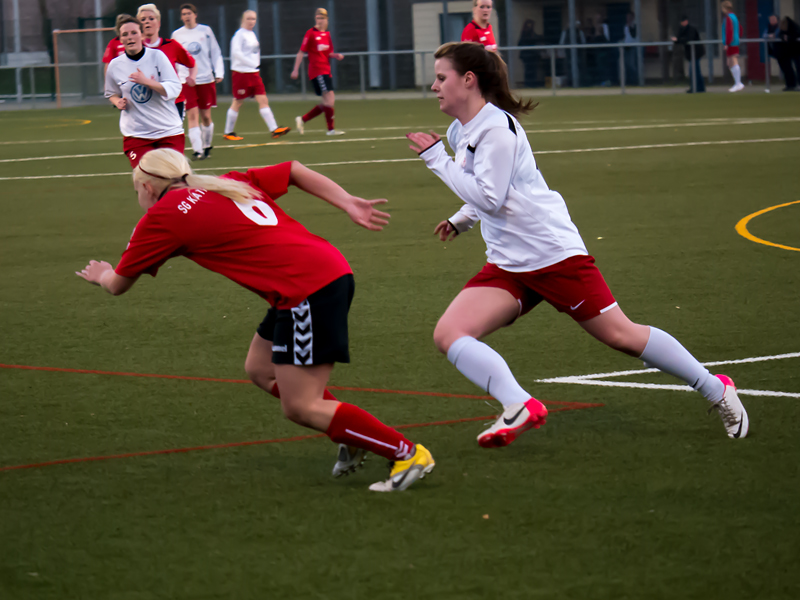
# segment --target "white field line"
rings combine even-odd
[[[772,123],[800,122],[800,117],[786,117],[782,118],[763,118],[720,120],[708,120],[699,122],[612,126],[557,129],[530,130],[526,132],[529,136],[536,134],[573,133],[679,128],[729,125],[733,126]],[[313,145],[328,144],[403,140],[406,136],[383,136],[381,137],[310,140],[283,140],[272,142],[237,144],[218,146],[216,150],[225,149],[237,149],[258,147],[277,146]],[[92,157],[111,156],[119,153],[98,153],[96,154],[59,155],[37,157],[30,157],[7,159],[0,159],[0,163],[7,163]],[[384,128],[369,128],[355,129],[350,131],[384,130],[399,129],[407,130],[418,129],[427,130],[431,127],[388,127]],[[88,141],[111,141],[120,139],[116,138],[94,138],[63,140],[55,140],[75,142]],[[54,140],[40,140],[32,143],[52,143]],[[0,145],[24,143],[30,142],[0,142]],[[266,132],[258,132],[249,135],[266,134]]]
[[[599,152],[648,149],[673,148],[677,147],[764,143],[800,141],[800,137],[790,137],[788,138],[769,138],[746,140],[730,140],[641,145],[578,149],[537,151],[535,155]],[[130,172],[113,172],[111,173],[98,173],[28,176],[0,177],[0,181],[81,178],[130,175]],[[307,163],[306,166],[313,167],[393,163],[416,162],[420,158],[401,158],[399,159],[386,159],[364,160],[317,163]],[[260,167],[264,165],[249,165],[245,166],[231,166],[195,169],[197,172],[212,171],[229,171]]]
[[[649,368],[647,369],[631,370],[541,379],[535,381],[538,383],[557,383],[611,387],[680,391],[695,391],[689,386],[681,385],[610,381],[600,380],[603,378],[661,372],[657,369]],[[793,358],[800,358],[800,352],[732,360],[705,362],[703,366],[716,366],[734,364],[741,364]],[[737,389],[739,395],[800,398],[800,393],[780,392],[765,390]]]

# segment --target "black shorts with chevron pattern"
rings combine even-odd
[[[305,366],[328,364],[336,362],[349,363],[349,344],[347,319],[354,292],[354,279],[351,273],[339,278],[315,292],[293,309],[280,309],[270,308],[257,330],[258,336],[273,342],[272,362],[276,364],[291,364]]]

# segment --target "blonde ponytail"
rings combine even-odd
[[[191,188],[202,189],[218,193],[240,204],[248,204],[264,195],[261,192],[246,183],[230,179],[225,179],[214,176],[194,174],[188,161],[183,154],[171,149],[162,148],[146,153],[133,172],[134,184],[148,182],[160,194],[169,187],[181,181]]]

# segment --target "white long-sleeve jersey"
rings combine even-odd
[[[240,28],[234,35],[231,41],[230,51],[231,57],[231,70],[242,73],[252,73],[259,72],[260,62],[260,46],[259,41],[256,35],[253,31],[242,28]]]
[[[446,132],[449,144],[456,151],[455,162],[450,158],[442,143],[436,143],[421,154],[426,164],[465,204],[449,221],[461,234],[481,221],[481,232],[486,244],[488,262],[510,272],[533,271],[555,264],[571,256],[587,254],[587,250],[560,194],[549,189],[537,166],[526,134],[518,120],[488,102],[475,117],[464,126],[456,119]]]
[[[156,139],[183,134],[183,124],[174,103],[181,90],[181,84],[173,67],[166,55],[159,50],[145,47],[143,55],[137,60],[133,60],[124,53],[111,61],[106,74],[104,92],[106,98],[116,95],[125,99],[127,103],[125,110],[120,111],[120,129],[123,136],[147,139]],[[138,68],[145,75],[161,83],[167,95],[163,96],[146,86],[132,82],[129,78]]]
[[[172,38],[177,40],[195,59],[197,67],[196,83],[201,85],[211,83],[217,78],[223,78],[225,70],[221,50],[213,32],[209,26],[198,24],[193,29],[189,29],[185,26],[173,31]],[[178,65],[178,74],[182,83],[184,83],[189,72],[186,67]]]

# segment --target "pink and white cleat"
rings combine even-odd
[[[478,435],[477,439],[480,446],[486,448],[502,447],[510,444],[521,434],[532,428],[538,428],[546,422],[547,410],[543,404],[534,398],[523,403],[519,403],[508,406],[493,425]]]
[[[712,410],[717,409],[724,424],[729,438],[736,439],[746,438],[749,428],[749,419],[746,411],[738,396],[733,380],[725,375],[719,374],[715,376],[726,386],[722,400],[712,405],[709,414]]]

